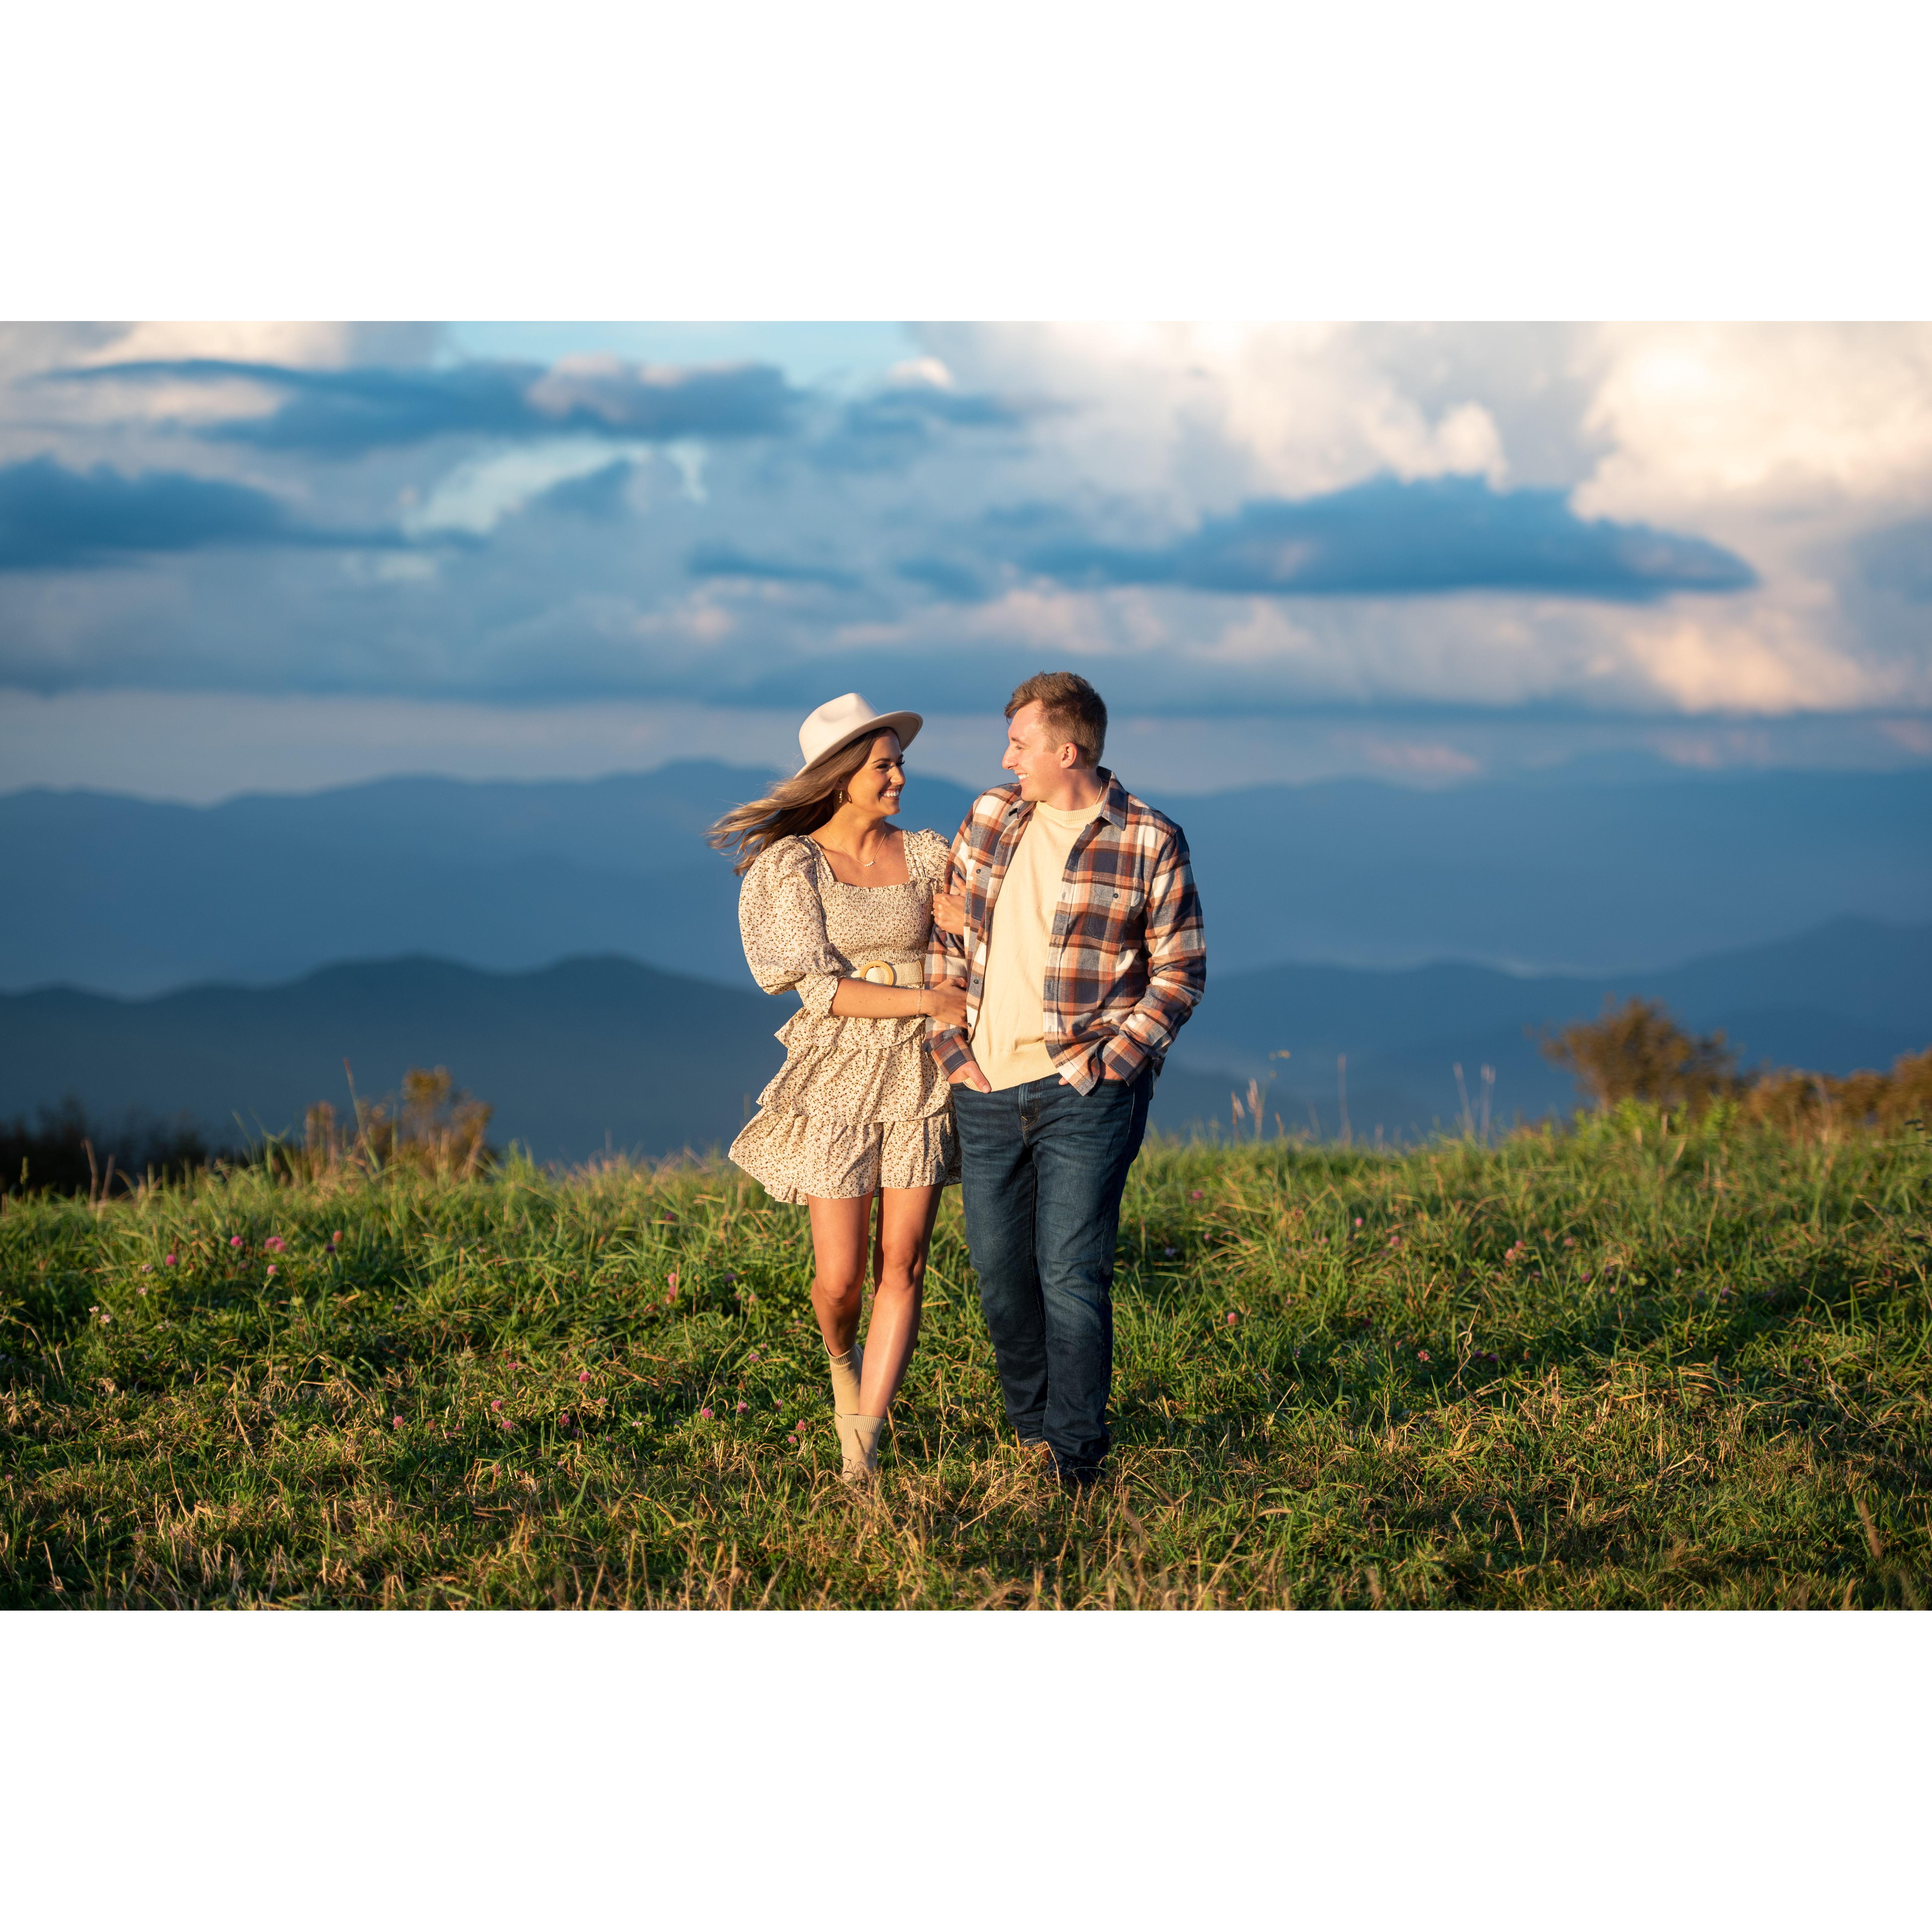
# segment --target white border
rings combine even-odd
[[[248,1917],[296,1928],[509,1924],[530,1915],[658,1925],[674,1911],[723,1926],[1331,1924],[1529,1928],[1858,1924],[1919,1896],[1920,1754],[1932,1704],[1917,1619],[1796,1615],[1028,1616],[861,1615],[11,1617],[4,1804],[20,1922],[120,1927],[132,1916]]]

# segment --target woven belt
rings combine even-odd
[[[884,958],[869,960],[856,968],[854,976],[870,983],[884,986],[918,986],[922,978],[922,958],[910,956],[898,963]]]

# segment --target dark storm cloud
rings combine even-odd
[[[577,434],[644,441],[775,435],[788,430],[799,394],[776,367],[658,370],[611,361],[545,369],[537,364],[478,361],[438,369],[361,368],[314,370],[255,362],[198,358],[122,363],[52,372],[45,380],[249,380],[284,391],[287,399],[268,416],[222,423],[203,434],[271,449],[343,457],[417,444],[449,434],[524,439]]]
[[[0,468],[0,569],[68,568],[101,563],[133,554],[181,552],[226,544],[396,548],[403,540],[391,533],[326,531],[294,524],[275,496],[248,486],[164,471],[127,476],[104,466],[75,471],[46,455]]]
[[[1162,547],[1115,546],[1072,534],[1045,535],[1064,519],[1056,512],[1011,513],[988,524],[988,532],[1026,568],[1075,586],[1144,584],[1241,594],[1402,596],[1479,590],[1516,591],[1620,602],[1644,602],[1674,591],[1734,592],[1754,584],[1756,574],[1741,558],[1705,540],[1634,525],[1585,521],[1573,514],[1561,491],[1540,490],[1496,492],[1478,478],[1454,477],[1405,482],[1384,478],[1313,499],[1253,500],[1231,516],[1205,520],[1195,533]],[[1029,526],[1042,532],[1042,540],[1028,541]]]
[[[956,602],[981,602],[990,594],[988,582],[982,571],[957,560],[937,556],[904,560],[896,566],[896,574],[908,581],[917,584],[945,600]]]
[[[1043,409],[992,394],[960,392],[922,382],[896,385],[846,404],[832,430],[814,447],[814,459],[826,468],[860,471],[891,468],[911,460],[934,448],[946,429],[988,430],[1018,428]]]
[[[814,584],[839,589],[854,589],[860,580],[853,573],[834,568],[752,556],[728,542],[712,541],[698,544],[689,552],[686,565],[690,574],[698,578],[734,578],[788,583]]]

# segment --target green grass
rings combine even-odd
[[[254,1172],[108,1205],[12,1199],[0,1213],[0,1392],[7,1482],[0,1508],[0,1602],[14,1606],[1906,1606],[1932,1599],[1932,1307],[1927,1290],[1932,1154],[1922,1137],[1798,1146],[1766,1134],[1678,1135],[1633,1109],[1577,1132],[1382,1155],[1296,1146],[1150,1146],[1133,1172],[1123,1221],[1112,1480],[1088,1498],[1066,1498],[1008,1444],[952,1195],[940,1220],[926,1333],[894,1418],[874,1498],[844,1490],[810,1307],[806,1219],[718,1166],[551,1177],[519,1166],[485,1179],[288,1186]]]

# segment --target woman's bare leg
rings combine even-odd
[[[844,1355],[856,1339],[862,1304],[872,1197],[834,1198],[807,1196],[815,1264],[811,1296],[826,1347],[832,1355]]]
[[[863,1361],[860,1414],[882,1417],[901,1384],[917,1339],[928,1248],[942,1189],[935,1186],[880,1190],[876,1283]]]

